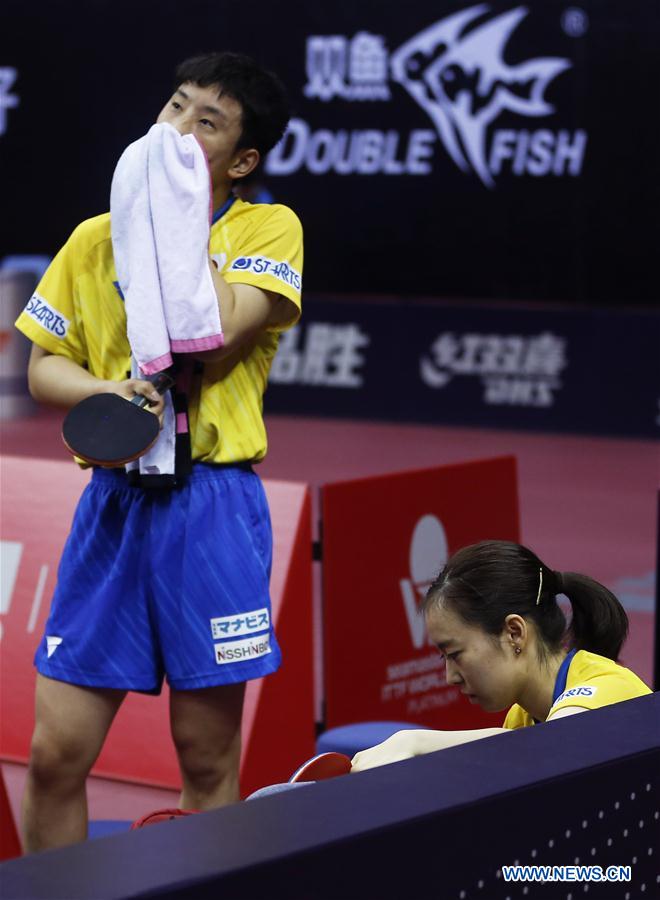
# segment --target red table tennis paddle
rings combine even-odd
[[[303,764],[289,779],[289,783],[305,782],[322,780],[348,774],[351,769],[351,758],[344,754],[335,752],[326,752],[313,757]]]
[[[130,401],[114,393],[103,393],[90,396],[77,404],[66,415],[62,427],[62,438],[69,452],[90,464],[102,467],[116,467],[138,458],[148,451],[158,438],[160,427],[158,417],[148,410],[149,399],[138,394]],[[174,379],[162,371],[149,379],[161,395],[174,384]]]

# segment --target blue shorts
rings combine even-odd
[[[197,464],[184,486],[162,491],[129,486],[122,470],[96,469],[79,502],[59,566],[58,579],[43,640],[36,653],[35,665],[42,675],[79,685],[160,693],[164,674],[174,689],[195,689],[244,681],[268,674],[280,667],[281,655],[273,630],[269,591],[272,548],[270,517],[261,479],[247,466],[226,467]]]

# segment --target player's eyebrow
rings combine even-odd
[[[215,115],[224,120],[226,120],[226,117],[222,110],[217,107],[209,105],[204,105],[206,106],[201,107],[201,111],[213,115]],[[185,100],[190,101],[190,97],[180,86],[175,92],[176,94],[180,94]]]

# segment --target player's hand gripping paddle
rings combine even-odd
[[[91,464],[103,467],[116,467],[138,458],[149,450],[159,435],[160,425],[158,417],[147,408],[150,400],[138,394],[129,401],[115,393],[103,393],[90,396],[74,406],[65,417],[62,428],[62,437],[65,445],[72,454]],[[174,380],[166,373],[162,372],[149,379],[158,393],[162,394],[174,384]]]
[[[344,754],[335,752],[326,752],[318,755],[305,762],[289,779],[289,783],[305,782],[322,780],[348,774],[351,770],[351,758]]]

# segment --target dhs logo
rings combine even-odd
[[[444,566],[448,558],[448,544],[444,528],[441,522],[435,515],[428,514],[421,517],[414,528],[409,553],[410,576],[400,580],[401,596],[413,646],[417,649],[422,648],[427,641],[425,623],[419,612],[419,604],[424,598],[430,586]]]
[[[456,378],[479,377],[483,385],[483,400],[486,405],[534,407],[553,407],[557,392],[563,387],[559,375],[568,365],[566,339],[550,332],[533,335],[508,335],[443,332],[435,339],[428,352],[421,357],[419,371],[422,382],[430,389],[444,389]]]
[[[587,131],[533,127],[534,120],[554,116],[557,111],[546,95],[550,86],[573,66],[569,59],[541,54],[511,62],[510,39],[530,12],[524,5],[494,16],[488,4],[477,4],[435,22],[390,53],[385,37],[362,32],[351,38],[338,35],[308,37],[307,44],[305,97],[325,103],[337,99],[349,102],[389,102],[401,90],[420,107],[434,129],[416,129],[405,135],[395,128],[334,132],[324,128],[314,131],[304,119],[292,119],[286,138],[270,153],[265,167],[270,174],[288,174],[302,168],[315,175],[330,171],[340,174],[430,175],[432,157],[438,140],[459,170],[476,175],[487,188],[494,188],[498,174],[545,176],[580,175],[587,144]],[[522,127],[496,128],[498,119],[505,113],[520,121]],[[576,37],[581,35],[564,21],[564,30]]]

